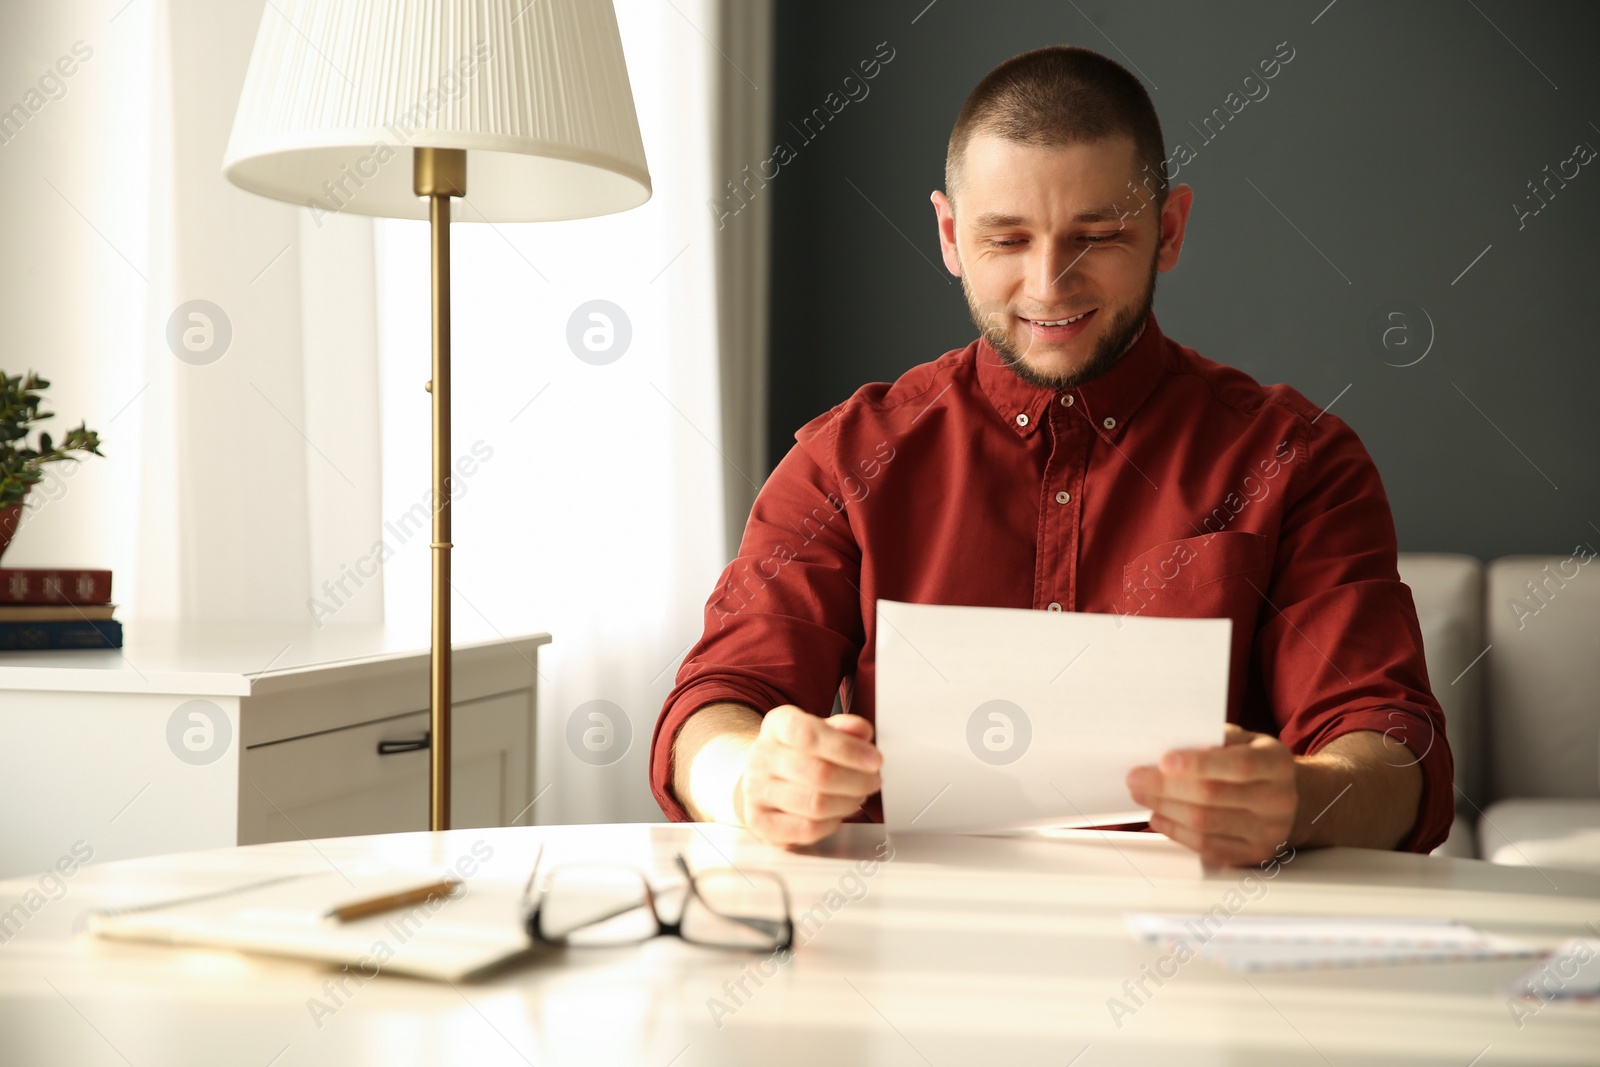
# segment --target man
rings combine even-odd
[[[1151,311],[1156,274],[1176,267],[1194,195],[1187,185],[1166,186],[1160,125],[1143,86],[1119,64],[1086,49],[1054,46],[1013,57],[982,80],[962,107],[948,145],[945,192],[931,193],[946,267],[959,277],[981,338],[887,384],[873,384],[805,426],[755,501],[740,550],[707,605],[705,632],[683,664],[654,731],[652,789],[668,816],[739,823],[771,843],[811,843],[849,820],[881,820],[881,752],[873,745],[875,600],[1233,619],[1227,737],[1222,747],[1170,752],[1127,776],[1133,798],[1152,810],[1151,826],[1217,864],[1257,864],[1285,843],[1430,850],[1445,838],[1452,818],[1452,764],[1441,712],[1428,684],[1414,603],[1398,576],[1393,521],[1376,468],[1350,427],[1285,385],[1265,386],[1164,337]],[[837,691],[847,713],[826,718]]]

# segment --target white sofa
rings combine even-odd
[[[1486,567],[1471,556],[1402,552],[1398,570],[1414,594],[1432,688],[1444,711],[1456,770],[1457,817],[1449,839],[1438,851],[1449,855],[1476,856],[1496,862],[1600,872],[1600,562],[1585,551],[1569,556],[1518,556],[1496,559]]]

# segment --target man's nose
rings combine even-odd
[[[1072,276],[1093,246],[1087,246],[1077,249],[1065,244],[1053,243],[1041,246],[1042,251],[1035,266],[1034,281],[1038,289],[1037,296],[1042,300],[1052,299],[1072,287]]]

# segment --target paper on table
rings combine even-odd
[[[1486,933],[1452,919],[1393,919],[1347,917],[1132,913],[1124,916],[1126,928],[1137,940],[1186,945],[1192,954],[1237,970],[1260,971],[1467,961],[1538,955],[1538,948],[1518,939]]]
[[[1263,916],[1155,913],[1128,913],[1123,920],[1131,935],[1144,941],[1189,940],[1199,944],[1215,942],[1246,942],[1315,945],[1376,945],[1427,947],[1468,947],[1487,943],[1490,936],[1451,918],[1394,919],[1338,916]]]
[[[1568,938],[1511,983],[1506,990],[1508,995],[1532,998],[1539,1001],[1576,999],[1589,1000],[1600,998],[1600,940],[1589,938]]]
[[[1221,744],[1226,716],[1231,620],[1151,618],[1106,614],[913,604],[882,600],[877,605],[876,739],[885,757],[882,770],[885,823],[890,830],[986,832],[1055,826],[1100,825],[1144,819],[1149,813],[1135,804],[1123,781],[1129,769],[1153,762],[1169,749]]]
[[[1537,955],[1539,950],[1529,943],[1499,935],[1485,935],[1481,943],[1468,946],[1437,946],[1342,944],[1316,945],[1235,941],[1205,946],[1198,950],[1199,957],[1239,971],[1277,971],[1369,966],[1383,966],[1509,959]]]

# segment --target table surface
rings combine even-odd
[[[1501,989],[1529,960],[1244,974],[1192,959],[1117,1019],[1108,1005],[1167,950],[1131,940],[1122,923],[1127,910],[1201,913],[1219,904],[1237,914],[1451,917],[1550,947],[1600,921],[1600,875],[1352,849],[1299,852],[1269,879],[1254,871],[1202,868],[1193,854],[1159,836],[1112,840],[884,835],[878,826],[849,826],[817,848],[784,852],[726,826],[636,824],[485,829],[282,843],[81,866],[0,948],[0,1063],[122,1067],[356,1065],[620,1064],[667,1067],[713,1064],[1097,1065],[1104,1064],[1519,1064],[1600,1062],[1600,1005],[1552,1002],[1517,1021]],[[627,948],[540,952],[471,983],[435,983],[386,974],[328,993],[338,970],[299,961],[107,941],[72,933],[83,912],[243,884],[286,871],[372,859],[439,870],[470,853],[494,853],[475,877],[521,885],[541,844],[545,863],[601,859],[634,863],[665,883],[681,850],[694,870],[720,866],[778,871],[788,883],[800,932],[789,962],[695,947],[670,937]],[[35,876],[0,883],[0,910],[41,886]]]

